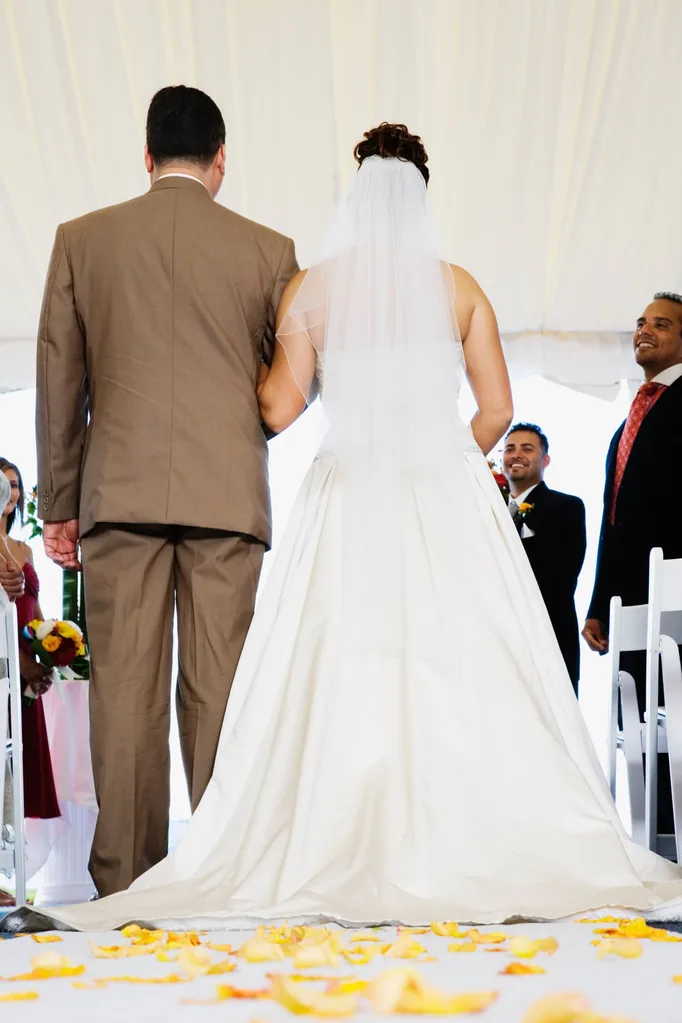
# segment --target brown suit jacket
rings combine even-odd
[[[255,390],[259,361],[272,359],[276,310],[284,288],[298,269],[292,241],[215,203],[201,183],[181,176],[158,180],[148,193],[124,204],[100,210],[59,227],[48,272],[38,337],[37,428],[39,475],[39,513],[46,522],[79,518],[82,536],[100,522],[186,525],[247,533],[269,545],[271,537],[266,441],[260,421]]]

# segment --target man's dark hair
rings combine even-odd
[[[538,437],[543,454],[547,456],[549,448],[548,438],[540,428],[536,424],[520,422],[513,425],[509,430],[505,439],[507,441],[512,434],[523,431],[533,433]]]
[[[180,85],[163,88],[154,96],[150,104],[147,117],[146,138],[148,149],[157,166],[177,161],[197,164],[205,168],[209,167],[226,138],[225,124],[219,108],[209,96],[195,88]]]
[[[663,291],[665,292],[657,292],[654,296],[654,301],[661,300],[666,300],[674,302],[678,304],[682,305],[682,295],[676,293]]]

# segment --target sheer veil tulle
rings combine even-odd
[[[344,620],[354,622],[354,633],[360,646],[377,645],[379,628],[389,644],[403,636],[406,580],[399,553],[415,477],[465,471],[458,453],[476,447],[469,428],[458,415],[458,399],[464,368],[462,345],[454,313],[454,280],[449,265],[442,260],[437,233],[430,211],[424,179],[413,163],[375,156],[365,159],[327,232],[319,261],[309,269],[277,334],[294,376],[306,397],[310,398],[304,367],[310,366],[310,346],[314,349],[326,430],[319,456],[335,458],[343,480],[341,560],[343,567]],[[367,605],[377,601],[383,606],[379,620]],[[367,578],[373,579],[373,593],[367,594]]]

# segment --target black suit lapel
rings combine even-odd
[[[682,404],[682,376],[666,388],[644,418],[636,435],[624,472],[624,478],[642,467],[642,460],[648,463],[652,445],[657,446],[660,442],[660,437],[665,434],[666,422]],[[613,473],[615,474],[616,453],[618,446],[616,442],[613,460]],[[625,423],[617,435],[620,440]]]
[[[519,521],[519,531],[523,522],[527,524],[529,528],[533,528],[532,523],[536,519],[538,515],[542,516],[542,510],[549,492],[547,485],[542,481],[532,490],[527,499],[527,503],[532,505],[532,508],[523,519]]]

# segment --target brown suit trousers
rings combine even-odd
[[[133,201],[91,213],[58,229],[47,279],[38,339],[37,426],[39,474],[39,513],[46,522],[79,518],[91,658],[91,745],[99,813],[90,870],[101,895],[121,890],[166,854],[169,792],[169,729],[173,616],[177,605],[180,668],[177,701],[183,755],[192,805],[196,807],[211,775],[219,733],[232,679],[252,613],[262,556],[271,539],[266,444],[258,410],[256,384],[260,362],[272,356],[276,310],[285,286],[298,269],[291,241],[218,205],[198,180],[169,175]]]
[[[179,668],[176,702],[181,748],[193,812],[210,779],[227,700],[252,613],[264,550],[263,544],[251,538],[183,527],[128,527],[99,525],[82,540],[88,625],[93,669],[90,687],[91,737],[93,772],[100,809],[90,862],[90,872],[101,895],[120,891],[167,854],[170,768],[169,745],[171,672],[174,604],[177,608]]]

